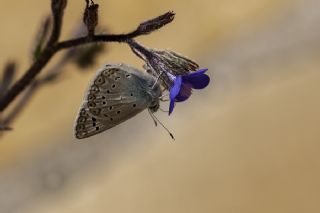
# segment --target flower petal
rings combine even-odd
[[[175,104],[174,100],[170,100],[169,111],[169,116],[173,111]]]
[[[174,81],[174,85],[171,87],[170,92],[170,98],[169,115],[173,112],[173,111],[175,104],[175,99],[177,96],[179,94],[182,83],[182,78],[181,76],[177,76]]]
[[[190,96],[183,96],[180,94],[178,94],[175,99],[176,102],[182,102],[187,100]]]
[[[174,85],[171,87],[170,92],[170,100],[174,101],[175,97],[179,94],[182,82],[182,78],[181,76],[177,76],[174,81]]]
[[[208,69],[201,69],[197,71],[188,75],[181,77],[183,78],[183,82],[188,83],[192,85],[192,88],[197,89],[202,89],[206,87],[210,82],[210,77],[208,75],[204,74]]]
[[[207,87],[210,82],[210,79],[208,75],[203,74],[202,76],[198,76],[187,80],[187,82],[191,84],[192,86],[192,88],[197,89],[202,89],[206,87]]]
[[[181,85],[179,94],[175,97],[175,101],[178,102],[182,102],[186,100],[191,96],[192,92],[192,87],[193,85],[191,84],[182,82],[182,85]]]
[[[209,69],[206,68],[202,68],[204,69],[200,69],[196,71],[189,74],[187,75],[190,77],[192,77],[202,75]]]

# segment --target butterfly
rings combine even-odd
[[[91,83],[81,106],[75,122],[74,132],[76,139],[83,139],[95,135],[113,127],[131,118],[143,110],[147,109],[152,113],[156,112],[159,108],[160,104],[159,101],[162,94],[160,86],[153,75],[146,72],[143,72],[133,67],[123,64],[108,64],[99,70]]]

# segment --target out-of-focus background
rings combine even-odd
[[[175,21],[157,32],[137,40],[148,47],[171,49],[188,56],[198,62],[203,67],[208,67],[212,82],[207,89],[195,92],[188,102],[177,105],[172,116],[168,117],[166,113],[158,113],[158,117],[175,134],[176,142],[172,141],[163,129],[155,127],[146,111],[126,122],[95,137],[79,141],[73,139],[73,123],[86,88],[95,71],[105,63],[124,62],[141,68],[142,63],[125,44],[108,44],[106,52],[98,57],[98,63],[87,72],[79,72],[74,64],[67,65],[62,79],[39,90],[13,125],[14,130],[3,135],[0,142],[0,212],[42,212],[80,213],[85,212],[172,212],[267,213],[320,212],[320,94],[320,59],[320,0],[199,0],[195,1],[173,0],[152,1],[148,0],[95,1],[100,4],[100,24],[107,27],[109,32],[118,33],[127,32],[135,28],[139,22],[171,10],[177,13]],[[50,1],[5,1],[0,1],[0,64],[4,64],[9,58],[19,61],[19,76],[31,64],[30,49],[40,21],[50,10]],[[69,1],[66,11],[62,40],[68,38],[81,19],[85,1]]]

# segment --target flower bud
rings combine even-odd
[[[175,14],[174,12],[170,11],[160,16],[150,20],[148,20],[144,22],[139,25],[136,31],[140,33],[141,34],[148,34],[154,31],[159,29],[165,25],[173,21]]]
[[[191,60],[181,55],[169,50],[159,50],[151,49],[151,50],[155,56],[162,60],[166,64],[170,71],[169,72],[174,75],[178,75],[187,74],[190,72],[195,71],[199,68],[198,64]]]
[[[90,36],[93,36],[95,32],[95,29],[98,24],[98,9],[99,5],[94,3],[92,0],[90,4],[89,5],[89,1],[87,0],[87,4],[85,9],[83,17],[83,21],[87,28],[89,37]]]

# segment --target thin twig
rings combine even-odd
[[[107,34],[95,35],[92,37],[87,37],[87,36],[69,40],[57,43],[55,47],[58,50],[60,50],[68,48],[86,44],[90,43],[105,42],[120,42],[118,43],[127,42],[129,39],[134,38],[143,35],[145,35],[135,31],[127,34]]]

